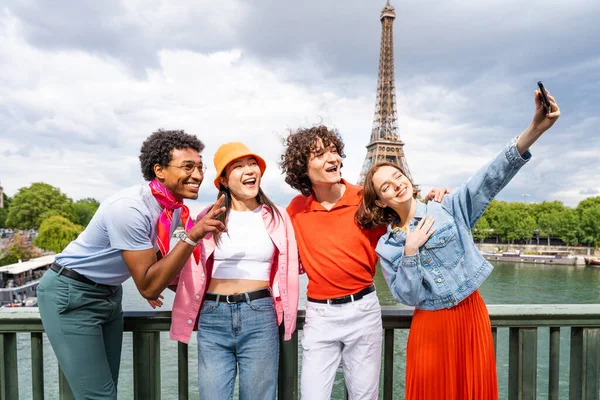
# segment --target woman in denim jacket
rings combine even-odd
[[[478,289],[493,268],[482,256],[474,244],[471,231],[491,201],[531,157],[528,148],[559,118],[560,112],[553,97],[549,96],[552,110],[547,114],[541,102],[541,93],[536,91],[535,100],[536,109],[530,126],[491,161],[460,187],[445,197],[441,203],[431,202],[425,204],[415,200],[414,185],[396,164],[381,163],[372,167],[366,176],[363,201],[356,216],[358,224],[365,228],[389,223],[387,231],[380,239],[376,248],[384,276],[394,297],[406,305],[415,306],[407,347],[406,400],[461,399],[497,399],[498,395],[494,351],[489,315]]]

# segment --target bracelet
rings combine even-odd
[[[196,247],[198,244],[199,243],[192,240],[188,237],[186,233],[184,233],[180,236],[180,240],[181,240],[186,243],[192,246]]]

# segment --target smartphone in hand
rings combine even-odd
[[[549,99],[548,99],[546,91],[542,82],[538,81],[537,83],[542,97],[542,104],[544,107],[547,115],[551,112],[551,108]]]

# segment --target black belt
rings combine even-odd
[[[59,274],[83,283],[98,287],[104,287],[113,289],[117,286],[111,286],[107,285],[99,284],[80,274],[75,271],[62,266],[55,262],[49,268]]]
[[[375,285],[371,285],[354,294],[344,296],[336,298],[328,299],[314,299],[310,297],[306,297],[308,301],[317,303],[326,304],[343,304],[362,299],[366,295],[375,291]]]
[[[205,293],[205,300],[218,301],[224,301],[229,304],[245,302],[267,297],[271,297],[270,289],[266,288],[258,290],[244,293],[223,295],[224,294]]]

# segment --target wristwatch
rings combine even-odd
[[[198,242],[196,242],[192,240],[188,237],[186,233],[182,233],[184,234],[181,234],[180,239],[184,242],[195,247],[198,245]]]

